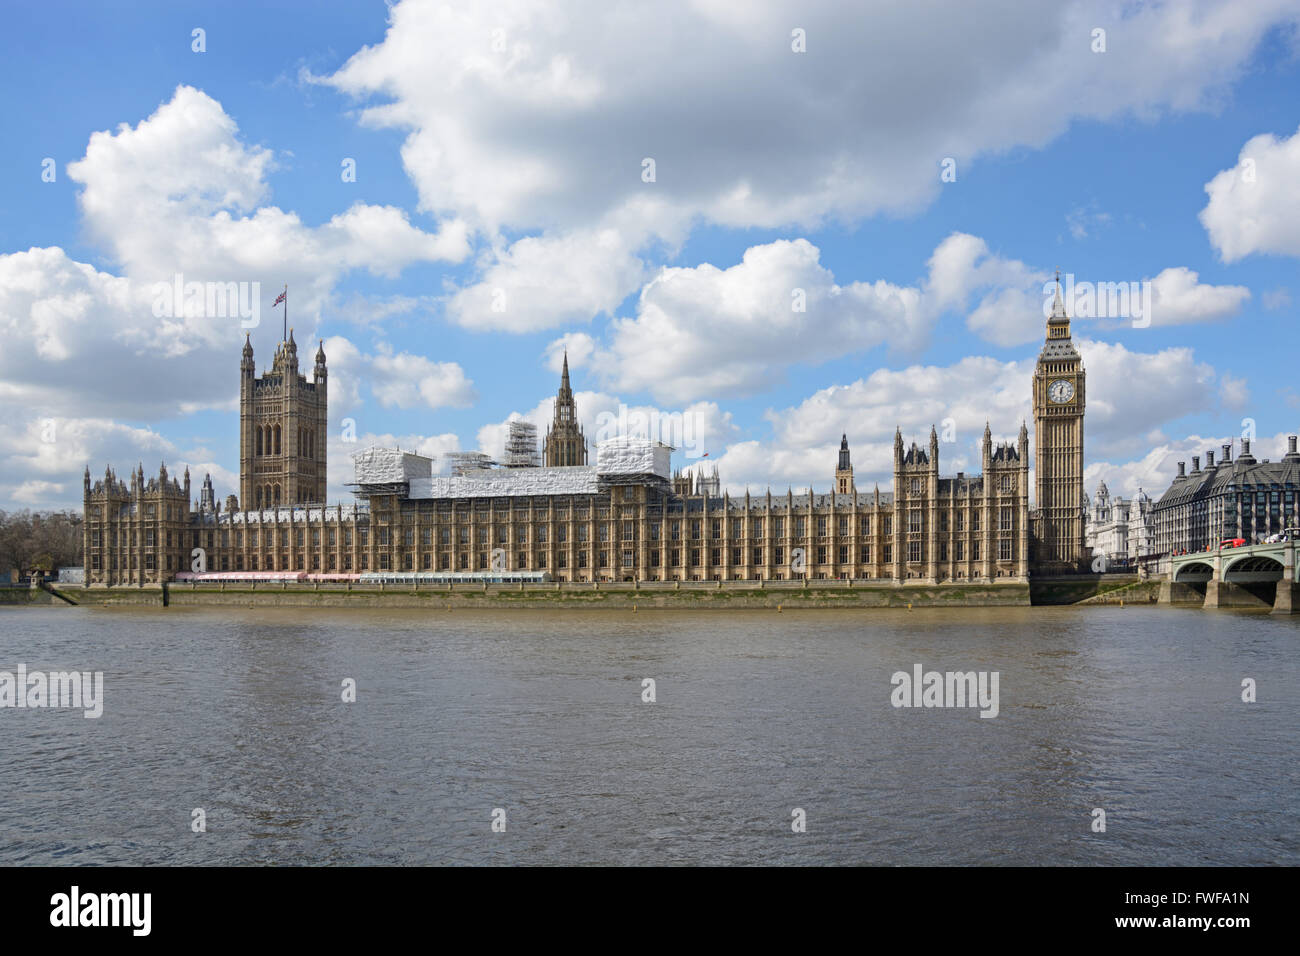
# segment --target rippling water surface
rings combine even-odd
[[[102,670],[106,702],[100,720],[60,710],[0,709],[0,863],[289,864],[466,863],[732,864],[1300,864],[1300,706],[1300,618],[1162,608],[685,612],[403,612],[291,610],[0,608],[0,670]],[[919,663],[927,669],[1000,672],[1000,715],[982,720],[976,710],[893,709],[889,676]],[[1106,833],[1089,832],[1094,806],[1107,811]],[[1245,677],[1258,681],[1258,703],[1240,701]],[[207,833],[189,830],[195,807],[207,810]],[[357,680],[357,703],[342,703],[341,681]],[[791,810],[806,810],[807,833],[791,832]],[[642,703],[642,679],[656,680],[657,703]],[[506,833],[491,831],[493,808],[506,810]]]

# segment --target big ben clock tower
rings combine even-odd
[[[1083,423],[1085,407],[1085,374],[1080,356],[1071,340],[1070,321],[1062,301],[1058,270],[1055,300],[1047,325],[1046,340],[1038,359],[1033,379],[1033,410],[1035,426],[1035,540],[1034,569],[1041,573],[1069,573],[1085,570],[1085,534],[1083,510]]]

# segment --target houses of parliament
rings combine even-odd
[[[90,586],[159,586],[183,571],[351,573],[374,571],[478,572],[493,568],[540,572],[555,582],[765,580],[851,578],[922,584],[1024,581],[1032,574],[1068,573],[1084,566],[1083,429],[1085,373],[1058,290],[1032,381],[1034,425],[1034,497],[1031,511],[1028,429],[1022,423],[1016,442],[995,444],[986,425],[981,444],[981,473],[940,476],[940,443],[933,427],[924,446],[894,435],[892,490],[857,488],[847,433],[842,438],[828,493],[723,494],[718,479],[669,474],[667,445],[629,437],[595,443],[595,464],[591,464],[565,362],[540,466],[463,468],[449,476],[435,475],[432,460],[388,448],[357,453],[353,502],[327,504],[327,367],[323,344],[315,353],[310,380],[302,373],[292,332],[278,345],[270,370],[256,376],[252,344],[245,340],[240,365],[240,492],[219,501],[208,475],[194,500],[188,468],[179,481],[162,465],[155,477],[138,466],[124,482],[109,467],[99,481],[84,473],[86,582]]]

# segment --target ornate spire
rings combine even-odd
[[[1060,280],[1060,273],[1059,268],[1056,271],[1056,284],[1055,295],[1051,314],[1050,321],[1055,322],[1068,322],[1068,317],[1062,295]]]
[[[547,467],[586,465],[588,460],[588,452],[582,428],[579,424],[570,382],[566,349],[563,360],[561,383],[555,400],[553,421],[548,430],[544,443],[543,460]]]

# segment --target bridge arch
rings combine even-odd
[[[1174,581],[1181,583],[1203,583],[1209,581],[1213,576],[1213,569],[1211,565],[1204,562],[1196,561],[1186,563],[1178,567],[1174,576]]]
[[[1266,555],[1246,555],[1225,564],[1223,570],[1223,581],[1235,583],[1256,583],[1275,582],[1282,579],[1284,571],[1283,563]]]

